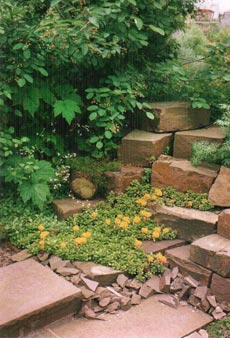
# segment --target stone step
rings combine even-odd
[[[230,240],[223,237],[217,234],[214,234],[201,238],[195,241],[191,244],[190,255],[190,259],[194,262],[199,264],[215,272],[223,277],[230,277]]]
[[[146,167],[150,167],[151,165],[150,163],[153,158],[157,159],[167,146],[169,146],[172,134],[170,133],[162,134],[158,134],[135,129],[124,137],[123,136],[121,145],[118,150],[118,160],[122,162],[123,164],[127,164],[135,166]]]
[[[181,246],[185,244],[185,240],[175,239],[173,240],[163,240],[156,242],[151,241],[147,240],[142,242],[142,244],[141,248],[142,248],[144,252],[149,253],[155,253],[160,252],[164,254],[165,251],[176,247]]]
[[[198,310],[194,311],[193,308],[187,305],[180,305],[175,309],[160,302],[165,295],[153,295],[153,296],[141,302],[141,304],[132,308],[128,311],[119,313],[116,315],[107,314],[103,321],[67,318],[56,322],[48,326],[44,329],[36,334],[36,338],[52,337],[73,338],[79,337],[84,338],[115,338],[119,337],[124,338],[176,338],[183,337],[213,321],[212,317]]]
[[[33,258],[1,268],[0,272],[0,337],[11,337],[25,336],[25,333],[31,330],[45,325],[72,313],[76,313],[81,308],[81,293],[80,289],[58,276],[53,272],[35,261]]]
[[[218,175],[215,181],[210,190],[209,195],[209,199],[215,206],[226,207],[230,207],[230,168],[229,168],[222,166]]]
[[[219,215],[217,227],[217,233],[221,236],[225,238],[230,240],[230,209],[226,209],[219,214]]]
[[[218,215],[214,213],[207,211],[203,211],[192,209],[177,207],[170,207],[154,204],[150,209],[156,221],[159,225],[162,224],[173,229],[177,231],[177,237],[180,239],[191,242],[196,239],[215,233],[218,219]]]
[[[190,159],[192,155],[192,145],[194,142],[203,141],[214,142],[220,144],[222,143],[225,137],[225,134],[220,127],[216,126],[211,126],[211,127],[195,130],[184,131],[178,132],[175,133],[173,152],[173,156],[179,158]]]
[[[190,245],[184,245],[177,248],[169,249],[171,250],[166,250],[165,254],[171,267],[173,267],[178,266],[181,273],[185,276],[186,275],[190,275],[196,280],[200,282],[200,285],[209,286],[211,278],[212,273],[213,272],[195,263],[190,260]]]
[[[166,187],[170,186],[174,188],[179,191],[184,192],[191,190],[198,193],[208,193],[217,175],[217,170],[200,167],[193,167],[190,161],[184,159],[180,159],[169,156],[161,155],[158,160],[153,163],[152,170],[151,185],[154,187]]]
[[[211,292],[215,295],[218,302],[226,302],[230,303],[230,278],[224,278],[214,273],[212,277],[211,286]]]
[[[58,199],[53,201],[53,206],[59,220],[63,220],[75,214],[79,214],[82,212],[83,208],[92,208],[96,206],[99,203],[103,201],[102,199],[88,200],[73,199],[69,198],[64,198],[66,199]]]
[[[140,129],[148,131],[163,132],[169,132],[173,131],[194,129],[204,127],[209,125],[210,115],[210,111],[203,109],[192,109],[190,102],[176,101],[170,102],[159,102],[150,104],[153,111],[155,118],[152,120],[148,119],[145,114],[142,114],[140,120]]]
[[[124,167],[126,166],[122,166],[119,172],[105,172],[105,175],[107,179],[107,192],[114,191],[115,194],[118,195],[125,192],[125,191],[130,184],[133,180],[137,180],[140,182],[143,176],[144,176],[145,170],[144,168],[130,166]]]

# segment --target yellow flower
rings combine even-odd
[[[49,231],[44,231],[40,233],[40,239],[44,239],[49,235]]]
[[[128,223],[130,223],[130,218],[126,216],[125,216],[121,219],[124,219],[122,220]]]
[[[156,255],[156,259],[158,260],[160,264],[164,264],[167,263],[167,258],[163,255],[161,253],[157,253]]]
[[[136,224],[140,223],[141,222],[141,218],[139,216],[135,216],[133,219],[133,223]]]
[[[106,219],[105,222],[106,225],[110,225],[111,223],[111,219]]]
[[[119,218],[116,218],[115,221],[115,225],[120,225],[121,221]]]
[[[74,225],[73,227],[73,231],[76,232],[79,230],[79,226],[78,225]]]
[[[170,230],[170,229],[166,227],[167,228],[164,228],[162,232],[164,233],[162,234],[167,234]]]
[[[187,207],[192,207],[193,203],[192,201],[188,201],[187,203]]]
[[[87,239],[89,239],[91,237],[92,233],[89,231],[85,232],[83,232],[82,234],[82,238],[83,237]]]
[[[39,232],[40,231],[43,231],[45,229],[44,225],[40,224],[38,227]]]
[[[127,229],[128,227],[128,222],[124,221],[123,220],[120,224],[120,227],[124,228],[122,229]]]
[[[43,240],[41,240],[39,241],[40,249],[44,250],[45,246],[45,241]]]
[[[118,214],[117,217],[117,218],[122,219],[123,217],[123,215],[122,214]]]
[[[136,200],[136,203],[142,206],[146,206],[147,205],[147,201],[142,198],[143,199],[140,199]]]
[[[146,200],[149,200],[151,197],[151,195],[147,193],[142,197]]]
[[[78,245],[85,244],[87,242],[87,238],[83,237],[78,237],[75,239],[75,243]]]
[[[157,200],[157,196],[155,195],[151,195],[151,201],[156,201]]]
[[[91,215],[92,220],[93,219],[96,219],[97,215],[96,211],[95,213],[94,211]]]
[[[159,232],[161,232],[161,227],[160,226],[156,226],[154,229],[154,231]]]
[[[160,232],[156,231],[155,230],[152,234],[152,238],[154,239],[158,239],[160,236]]]
[[[60,244],[61,249],[65,249],[66,248],[66,244],[67,243],[63,242]]]
[[[201,203],[204,204],[208,202],[208,200],[206,199],[202,199]]]
[[[152,263],[154,260],[155,259],[151,256],[149,256],[147,257],[148,263]]]
[[[150,218],[152,215],[152,213],[147,211],[145,213],[145,217],[148,218]]]
[[[135,243],[135,248],[137,249],[141,247],[142,243],[142,241],[136,239],[134,245]]]
[[[147,229],[149,228],[143,227],[141,230],[142,234],[147,234],[149,230]]]
[[[157,188],[155,190],[155,194],[159,197],[161,197],[163,194],[161,189]]]

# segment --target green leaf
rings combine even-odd
[[[97,112],[92,112],[89,116],[89,120],[92,121],[96,119],[97,117]]]
[[[13,50],[18,50],[23,48],[24,46],[24,44],[22,43],[16,43],[18,44],[14,45]]]
[[[99,28],[99,25],[96,17],[89,17],[89,19],[88,19],[90,23],[91,23],[98,28]]]
[[[154,114],[151,112],[146,112],[146,115],[149,119],[154,120]]]
[[[109,139],[111,139],[113,135],[112,132],[107,130],[108,131],[104,131],[106,132],[104,133],[106,138]]]
[[[24,78],[30,83],[33,83],[33,77],[32,76],[28,74],[24,74]]]
[[[34,182],[47,182],[49,179],[54,177],[55,176],[55,172],[50,163],[50,162],[43,160],[39,161],[38,161],[37,165],[38,169],[32,174],[32,178]]]
[[[35,112],[38,111],[39,106],[40,102],[40,96],[39,89],[36,87],[31,87],[29,88],[28,88],[23,98],[23,108],[28,111],[31,115],[32,116],[34,116]]]
[[[81,50],[84,57],[88,52],[88,45],[87,44],[83,44],[81,47]]]
[[[135,24],[139,31],[140,30],[141,30],[143,26],[143,22],[140,18],[136,17],[134,17],[134,20]]]
[[[92,93],[88,93],[86,97],[88,100],[92,99],[94,97],[94,93],[90,92]]]
[[[31,52],[30,49],[27,49],[23,51],[23,54],[24,58],[28,60],[31,56]]]
[[[103,143],[100,141],[99,140],[96,144],[96,148],[100,150],[101,149],[103,148]]]
[[[149,25],[149,27],[152,31],[157,33],[161,35],[165,35],[165,34],[164,30],[160,28],[153,25]]]
[[[20,78],[22,79],[17,80],[18,85],[20,88],[24,86],[26,84],[26,80],[24,78]]]
[[[134,0],[128,0],[128,2],[135,6],[137,5],[136,1]]]
[[[98,109],[98,106],[94,105],[92,105],[88,107],[87,110],[89,111],[93,111]]]
[[[44,68],[40,67],[39,66],[38,70],[42,75],[47,77],[48,75],[48,73]]]
[[[100,139],[96,136],[92,136],[94,137],[91,137],[89,141],[91,142],[89,143],[95,143]]]
[[[43,183],[34,183],[30,181],[26,181],[19,185],[18,188],[21,197],[24,203],[28,202],[32,198],[32,202],[36,205],[37,205],[41,210],[50,194],[50,192],[47,184]]]
[[[223,79],[226,81],[230,81],[230,74],[227,74],[223,76]]]
[[[77,105],[76,101],[75,101],[67,99],[65,100],[57,100],[54,105],[54,116],[56,117],[60,115],[66,120],[69,125],[70,125],[75,116],[75,113],[77,113],[81,112],[81,110],[79,106]]]
[[[56,5],[60,2],[62,1],[60,0],[52,0],[51,3],[51,7],[55,6]]]

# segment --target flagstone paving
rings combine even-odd
[[[53,272],[40,264],[33,259],[27,259],[27,260],[9,265],[0,269],[0,337],[7,335],[10,337],[18,337],[20,331],[22,334],[32,328],[36,328],[75,312],[81,306],[81,293],[80,289],[58,276]]]
[[[91,337],[100,338],[180,338],[191,333],[209,323],[213,320],[210,316],[187,305],[184,306],[180,305],[175,309],[163,304],[159,300],[165,295],[154,295],[137,306],[126,312],[122,312],[112,315],[106,315],[105,320],[101,321],[97,320],[91,320],[68,317],[58,321],[26,337],[27,338],[93,338]]]

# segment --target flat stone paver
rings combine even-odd
[[[0,337],[4,337],[6,331],[11,330],[17,332],[17,330],[22,330],[24,326],[29,327],[39,326],[60,318],[74,312],[80,304],[81,290],[76,287],[37,262],[33,258],[1,268],[0,272]],[[11,334],[10,337],[14,337],[14,333]]]
[[[119,338],[179,338],[185,336],[211,322],[212,321],[212,317],[198,310],[195,310],[188,306],[179,306],[176,310],[159,302],[159,300],[163,295],[154,295],[154,296],[144,301],[139,305],[126,312],[121,312],[116,315],[106,315],[107,320],[105,321],[67,318],[56,322],[46,327],[47,333],[53,333],[53,337],[60,338],[74,338],[78,337],[83,338]],[[45,331],[43,330],[39,335],[39,331],[29,338],[44,338]]]

